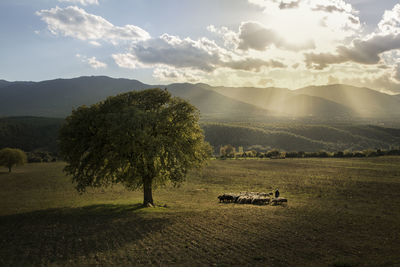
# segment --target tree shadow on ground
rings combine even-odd
[[[158,215],[155,213],[137,212],[143,207],[139,204],[136,205],[95,205],[78,208],[60,208],[6,216],[0,216],[0,265],[4,266],[21,265],[39,265],[71,260],[82,256],[86,257],[90,255],[120,248],[128,243],[132,243],[141,239],[149,233],[159,231],[168,223],[169,219]]]

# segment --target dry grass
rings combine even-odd
[[[76,193],[69,179],[61,171],[64,163],[40,164],[31,164],[18,168],[11,174],[0,172],[0,265],[178,265],[317,266],[400,266],[400,234],[400,156],[362,159],[297,159],[275,160],[213,160],[201,171],[192,172],[185,183],[179,188],[167,188],[156,190],[154,197],[160,205],[167,204],[168,208],[140,208],[141,192],[129,192],[118,186],[113,188],[91,190],[82,196]],[[289,199],[288,207],[258,206],[231,204],[219,204],[216,197],[223,192],[256,191],[270,191],[278,187],[283,195]]]

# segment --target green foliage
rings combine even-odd
[[[0,150],[0,166],[4,166],[8,168],[10,173],[12,168],[12,167],[26,163],[27,159],[25,152],[19,149],[11,148],[4,148]]]
[[[354,151],[359,150],[364,150],[372,148],[379,148],[387,150],[394,146],[397,147],[400,145],[400,129],[379,127],[380,126],[340,124],[325,125],[311,124],[290,124],[286,123],[276,124],[250,123],[206,123],[202,126],[205,132],[206,139],[212,146],[217,147],[228,143],[236,147],[242,146],[245,150],[256,150],[259,152],[264,152],[274,148],[286,151],[305,151],[312,152],[325,151],[330,152],[348,150]]]
[[[19,148],[25,151],[32,151],[36,150],[47,151],[54,154],[57,154],[57,134],[59,129],[64,121],[64,119],[35,117],[10,117],[6,118],[0,118],[0,148],[11,147]]]
[[[171,97],[170,93],[165,90],[155,89],[125,93],[107,99],[89,107],[83,106],[72,112],[60,130],[59,138],[60,144],[60,151],[64,159],[68,164],[64,169],[67,174],[72,175],[78,191],[83,192],[88,187],[97,187],[120,183],[132,190],[143,188],[145,197],[144,204],[153,204],[151,188],[158,185],[163,185],[170,181],[175,185],[183,181],[189,169],[200,166],[209,155],[211,150],[208,144],[204,142],[203,133],[198,123],[199,113],[194,106],[181,99]]]
[[[53,162],[57,161],[57,157],[52,153],[45,151],[36,151],[38,150],[31,152],[27,152],[27,159],[28,163],[49,162]]]
[[[323,125],[295,123],[297,124],[281,123],[266,124],[258,123],[204,123],[202,127],[205,133],[205,139],[217,149],[214,153],[219,156],[219,148],[227,144],[232,144],[242,155],[244,151],[255,150],[263,153],[274,148],[284,151],[300,151],[315,152],[320,151],[335,152],[349,150],[348,156],[343,153],[343,157],[352,157],[353,151],[359,151],[383,149],[387,151],[392,150],[400,146],[400,129],[366,125],[336,124]],[[57,158],[57,133],[65,119],[30,117],[11,117],[9,118],[0,118],[0,148],[9,147],[15,147],[33,153],[37,151],[48,152],[52,158]],[[30,153],[27,159],[46,161],[46,157],[30,157]],[[297,157],[304,157],[304,154]]]
[[[233,145],[227,144],[229,145],[222,146],[220,149],[220,156],[223,157],[227,157],[231,158],[235,156],[236,151],[235,147],[231,146]]]

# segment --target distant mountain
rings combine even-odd
[[[214,91],[210,90],[208,86],[185,83],[179,84],[171,84],[166,87],[172,95],[181,97],[190,101],[194,105],[205,115],[211,116],[214,118],[234,117],[236,118],[240,117],[244,119],[251,117],[260,117],[270,115],[279,115],[275,112],[272,112],[254,105],[246,103],[230,97],[225,96]]]
[[[261,108],[272,110],[283,116],[298,117],[315,117],[329,119],[349,118],[357,115],[357,113],[351,108],[329,100],[324,98],[302,94],[298,94],[291,90],[283,88],[277,88],[273,87],[265,88],[237,87],[238,88],[220,87],[215,87],[212,89],[226,96],[241,100],[247,103],[255,105]]]
[[[167,85],[148,85],[136,80],[124,79],[116,79],[104,76],[93,76],[68,79],[60,79],[37,82],[11,82],[0,80],[0,116],[28,116],[65,117],[76,107],[93,104],[113,95],[134,90],[141,90],[154,87],[167,88],[172,95],[184,98],[199,108],[203,119],[223,121],[255,121],[290,120],[294,118],[303,118],[324,121],[356,120],[366,118],[382,118],[396,120],[400,117],[400,96],[393,96],[365,88],[343,85],[312,86],[294,90],[273,87],[265,88],[239,87],[213,87],[203,83],[194,84],[186,83],[178,83]]]
[[[12,82],[9,82],[5,80],[0,80],[0,88],[6,86],[10,84]]]
[[[150,87],[136,80],[120,79],[114,79],[107,77],[102,76],[98,77],[82,77],[71,79],[59,79],[39,82],[27,83],[16,82],[4,87],[0,88],[0,116],[22,116],[26,115],[56,117],[64,117],[70,113],[72,109],[81,106],[95,103],[111,95],[132,90],[138,90]]]
[[[244,102],[277,112],[283,115],[299,117],[305,117],[310,116],[329,119],[337,119],[345,117],[350,118],[398,118],[400,115],[400,95],[394,96],[382,93],[371,89],[337,84],[338,85],[312,86],[294,90],[290,90],[282,88],[261,88],[239,87],[235,88],[223,87],[214,87],[213,90],[227,96],[244,101]]]
[[[312,86],[299,89],[294,91],[293,93],[319,97],[335,102],[353,109],[357,112],[360,117],[395,117],[400,115],[400,99],[371,89],[339,84],[334,85],[318,86]]]
[[[291,96],[286,99],[282,105],[287,113],[293,116],[307,117],[327,118],[336,119],[353,117],[358,114],[354,110],[350,108],[335,102],[319,97],[300,94],[299,95]]]
[[[225,119],[236,114],[244,117],[253,116],[264,116],[270,114],[268,111],[240,101],[221,95],[214,91],[208,90],[196,85],[188,84],[174,84],[167,86],[155,86],[144,84],[136,80],[122,79],[118,79],[102,76],[93,76],[91,77],[82,77],[70,79],[60,79],[38,82],[12,82],[0,88],[0,116],[33,116],[64,117],[71,113],[72,109],[80,106],[93,104],[113,95],[134,90],[142,90],[148,88],[160,87],[162,88],[167,87],[171,94],[186,99],[199,108],[203,116],[214,116],[218,118]],[[4,80],[3,84],[8,83]]]
[[[288,89],[271,87],[267,88],[240,87],[211,87],[211,89],[226,96],[241,100],[247,103],[250,103],[259,107],[267,109],[270,109],[285,113],[282,106],[286,99],[294,94]]]

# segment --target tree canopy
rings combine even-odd
[[[12,168],[13,167],[17,165],[22,165],[26,162],[27,158],[25,152],[19,149],[13,148],[4,148],[0,150],[0,166],[4,166],[8,168],[9,172],[11,172]]]
[[[67,174],[72,175],[78,191],[84,192],[87,187],[97,187],[120,183],[132,190],[143,188],[144,194],[144,205],[153,205],[152,188],[158,185],[163,185],[170,181],[175,185],[183,181],[189,169],[200,166],[209,155],[211,150],[209,144],[205,142],[203,133],[198,123],[199,113],[197,109],[186,101],[179,98],[172,97],[167,90],[155,89],[129,92],[112,97],[89,107],[82,106],[72,112],[60,130],[59,136],[60,152],[67,164],[64,170]]]

